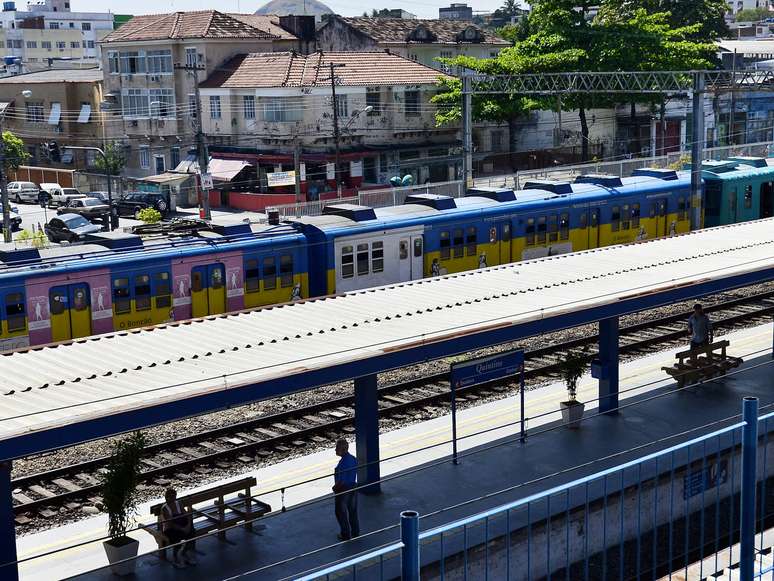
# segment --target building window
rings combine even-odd
[[[81,26],[82,30],[86,31],[90,31],[91,29],[91,23],[85,22],[81,24]]]
[[[243,96],[243,111],[245,119],[255,119],[255,97],[251,95],[246,95],[248,96]]]
[[[210,106],[210,115],[211,119],[221,119],[221,107],[220,96],[210,96],[209,100]]]
[[[44,123],[44,109],[42,101],[38,101],[32,102],[28,101],[25,103],[26,111],[26,121],[33,123]]]
[[[31,49],[36,49],[37,47],[37,41],[26,41],[26,48]]]
[[[198,114],[198,109],[196,95],[194,94],[188,94],[188,110],[189,114],[193,119],[197,118]]]
[[[192,67],[197,65],[197,51],[196,47],[187,47],[185,50],[185,65],[188,67]]]
[[[81,43],[78,41],[72,41],[71,43],[71,47],[72,49],[76,49],[81,48]]]
[[[9,48],[13,48],[13,41],[9,39],[9,40],[6,41],[6,47]]]
[[[347,95],[336,95],[336,106],[337,114],[340,118],[344,117],[348,117],[348,104]]]
[[[171,50],[152,50],[147,52],[147,70],[148,74],[163,74],[172,73],[173,70]]]
[[[419,105],[420,107],[419,91],[413,90],[406,90],[405,93],[405,117],[412,117],[419,116],[420,112]]]
[[[87,48],[87,43],[84,39],[81,44],[82,44],[82,48],[85,49]]]
[[[149,104],[151,116],[162,118],[174,117],[174,108],[175,106],[174,93],[173,89],[150,89],[149,94]]]
[[[443,72],[449,74],[452,72],[452,66],[446,63],[440,63],[440,67]],[[452,51],[443,51],[443,50],[439,52],[442,59],[450,59],[454,57]]]
[[[130,74],[145,73],[145,61],[144,54],[138,51],[129,51],[119,53],[120,65],[120,72],[123,74]]]
[[[97,152],[92,150],[86,150],[85,153],[86,163],[87,167],[92,168],[96,166]]]
[[[368,112],[367,116],[380,116],[381,112],[381,92],[379,87],[368,87],[366,91],[366,106],[372,107],[371,111]]]
[[[52,45],[51,41],[41,41],[41,48],[44,49],[50,50],[52,49]]]
[[[122,110],[124,118],[148,117],[148,91],[141,89],[124,89],[122,92]]]
[[[75,26],[74,22],[69,22],[68,27],[69,25],[69,28],[73,29]]]
[[[145,146],[139,146],[139,163],[141,168],[146,169],[150,168],[150,152],[149,147]]]
[[[170,150],[170,157],[171,165],[172,169],[176,168],[180,163],[180,147],[172,147]]]
[[[107,53],[108,59],[108,69],[110,74],[116,74],[120,72],[119,56],[117,51],[110,51]]]
[[[49,29],[55,30],[60,28],[60,23],[58,22],[49,22]]]
[[[64,41],[57,41],[56,44],[57,49],[62,50],[64,50],[66,47],[66,42]]]
[[[90,49],[94,49],[95,47],[95,41],[93,40],[88,40],[87,43],[87,47]]]
[[[269,122],[287,122],[298,121],[302,119],[303,109],[296,103],[298,102],[281,97],[270,97],[262,99],[263,111],[263,120]]]

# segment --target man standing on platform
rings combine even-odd
[[[334,485],[332,489],[335,494],[335,514],[340,527],[339,539],[343,541],[359,536],[359,525],[357,511],[357,491],[355,490],[357,482],[357,459],[348,452],[348,442],[340,438],[336,443],[335,453],[341,458],[335,469],[334,478]]]
[[[691,337],[690,344],[690,348],[693,350],[713,342],[713,334],[711,321],[703,309],[702,305],[698,303],[694,305],[694,311],[688,320],[688,331]]]

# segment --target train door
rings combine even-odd
[[[768,218],[774,216],[774,182],[766,182],[761,185],[760,196],[760,201],[759,218]]]
[[[657,201],[657,210],[655,218],[656,220],[656,237],[661,237],[665,236],[669,233],[668,226],[669,228],[668,207],[668,200],[665,198]]]
[[[191,285],[192,317],[201,317],[225,312],[226,306],[225,270],[223,264],[211,264],[209,265],[197,266],[192,269]]]
[[[512,262],[511,245],[511,226],[510,222],[501,222],[496,227],[499,232],[499,238],[500,242],[499,246],[500,252],[498,264],[507,264]]]
[[[600,208],[593,208],[589,210],[588,231],[588,248],[596,248],[600,246],[599,230],[600,224]]]
[[[423,239],[422,235],[416,235],[411,237],[412,250],[411,255],[411,280],[422,279],[424,275]]]
[[[737,193],[736,188],[728,193],[729,220],[728,223],[733,224],[737,222]]]
[[[91,320],[91,311],[89,285],[82,283],[71,285],[52,287],[49,292],[49,308],[51,321],[52,341],[61,341],[92,335]]]

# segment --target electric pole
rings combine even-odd
[[[200,92],[198,81],[198,71],[206,69],[203,65],[186,63],[185,65],[175,65],[175,69],[185,70],[193,77],[197,124],[196,127],[196,136],[198,159],[198,163],[200,172],[200,185],[202,193],[202,207],[205,220],[211,220],[211,212],[209,194],[208,161],[209,155],[205,135],[203,129],[203,119]]]
[[[335,152],[334,175],[337,193],[340,193],[339,167],[340,159],[340,136],[338,114],[338,105],[336,95],[336,82],[335,69],[346,66],[342,63],[336,64],[329,62],[330,74],[330,78],[325,80],[331,80],[331,89],[333,113],[333,133]]]
[[[294,147],[294,173],[295,177],[294,181],[295,191],[295,201],[298,205],[301,199],[300,176],[300,145],[299,140],[297,135],[296,137]]]
[[[462,174],[463,186],[466,190],[474,186],[472,163],[472,83],[469,69],[464,69],[462,76]]]

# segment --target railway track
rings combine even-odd
[[[330,442],[343,432],[353,432],[354,396],[349,395],[300,408],[268,415],[150,445],[142,461],[144,482],[164,486],[172,479],[179,482],[189,481],[191,472],[208,474],[213,466],[227,469],[237,463],[252,464],[258,459],[283,454],[315,444]],[[51,518],[61,511],[79,510],[85,504],[99,503],[99,474],[107,458],[97,458],[87,461],[17,478],[12,482],[15,519],[19,525],[25,525],[35,518]],[[449,390],[448,373],[438,373],[378,388],[381,416],[403,421],[416,411],[448,405]],[[620,353],[633,355],[664,348],[674,341],[686,341],[685,322],[689,313],[681,312],[620,328]],[[774,289],[722,302],[705,309],[713,314],[714,328],[727,330],[742,324],[747,325],[774,313]],[[563,355],[568,351],[596,344],[597,335],[591,335],[526,351],[525,378],[533,382],[555,376]],[[474,400],[508,390],[508,381],[501,381],[464,388],[458,391],[458,401]],[[597,353],[589,349],[588,356],[593,357]]]

